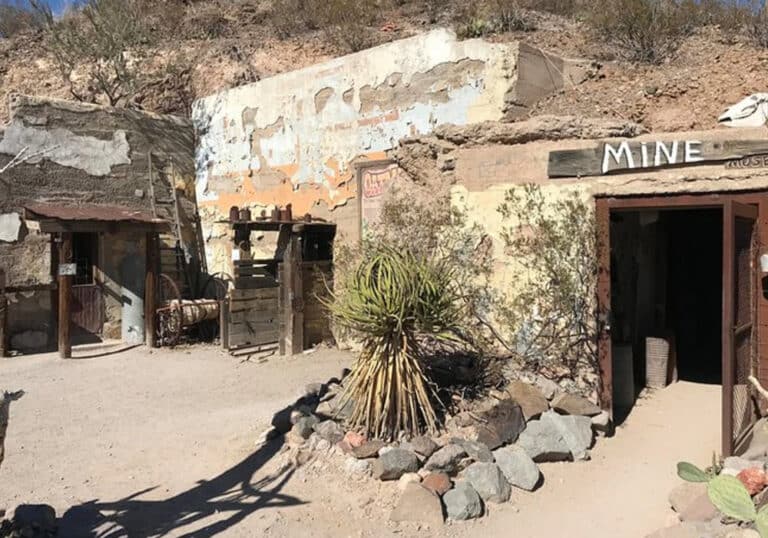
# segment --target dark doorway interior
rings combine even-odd
[[[99,238],[97,233],[73,233],[73,260],[76,265],[76,270],[72,290],[71,314],[72,318],[71,337],[73,344],[83,344],[100,342],[104,323],[104,301],[102,288],[97,281],[97,270],[99,262]]]
[[[671,209],[658,211],[615,211],[611,213],[611,334],[613,350],[615,419],[619,422],[627,415],[639,393],[646,385],[646,358],[649,338],[660,338],[669,343],[670,362],[678,367],[674,373],[670,368],[670,377],[692,382],[720,384],[722,380],[721,318],[722,314],[722,259],[723,217],[721,209]]]

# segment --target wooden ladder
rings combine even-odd
[[[195,297],[182,233],[178,194],[173,181],[173,161],[171,161],[171,181],[169,182],[171,193],[169,198],[159,199],[155,196],[154,180],[152,158],[153,153],[149,152],[149,180],[150,198],[154,217],[158,217],[157,212],[158,206],[170,206],[174,221],[173,233],[162,233],[159,238],[160,262],[160,272],[170,277],[176,283],[182,299],[190,299]]]

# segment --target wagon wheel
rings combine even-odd
[[[204,299],[214,299],[220,302],[226,299],[232,280],[231,276],[225,273],[219,272],[208,276],[201,290],[201,297]],[[204,340],[211,341],[215,339],[220,333],[220,327],[219,323],[212,321],[208,321],[197,325],[200,338]]]
[[[181,295],[178,287],[175,281],[168,275],[163,273],[159,275],[158,282],[158,299],[160,307],[156,312],[157,319],[156,324],[157,342],[163,346],[175,346],[179,341],[183,327],[181,306],[171,307],[172,302],[176,300],[177,304],[181,301]]]
[[[166,346],[173,347],[178,344],[181,336],[183,326],[182,319],[182,310],[180,306],[176,306],[159,309],[157,315],[157,341],[162,346]]]
[[[159,305],[166,306],[173,300],[181,301],[181,294],[177,284],[169,275],[163,273],[159,275],[158,292]]]
[[[202,288],[201,298],[206,299],[215,299],[220,301],[226,298],[232,280],[231,276],[225,273],[220,272],[209,275],[205,283]]]

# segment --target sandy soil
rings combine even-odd
[[[275,357],[263,362],[240,362],[214,348],[153,352],[139,348],[126,353],[86,360],[62,361],[50,355],[0,361],[0,386],[29,392],[12,408],[5,463],[0,471],[0,507],[11,509],[21,503],[48,503],[56,508],[64,536],[124,536],[120,527],[131,536],[321,537],[446,536],[457,537],[514,535],[529,537],[641,537],[663,525],[668,517],[665,497],[675,484],[674,465],[681,458],[705,464],[719,444],[719,387],[680,383],[643,400],[613,439],[600,440],[589,463],[543,465],[546,484],[534,494],[514,491],[512,503],[490,507],[490,517],[439,529],[390,523],[387,518],[397,497],[397,485],[353,478],[341,471],[343,456],[326,454],[302,466],[295,465],[294,454],[280,439],[257,447],[254,442],[276,412],[292,402],[306,383],[327,381],[352,361],[347,354],[325,350],[288,359]]]

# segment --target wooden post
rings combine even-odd
[[[7,357],[9,349],[8,342],[7,321],[8,317],[7,300],[5,293],[5,288],[6,284],[4,271],[0,268],[0,357]]]
[[[156,318],[155,314],[156,310],[157,284],[157,271],[159,263],[159,238],[157,233],[149,231],[146,235],[146,260],[145,287],[144,302],[145,340],[146,344],[151,348],[157,347],[156,334]]]
[[[220,302],[220,337],[222,349],[229,350],[229,329],[230,309],[231,309],[229,297],[224,297]]]
[[[292,230],[291,236],[283,260],[280,285],[281,309],[281,326],[280,351],[281,355],[289,354],[294,355],[304,350],[304,317],[301,240],[299,233],[304,228],[300,225],[295,225]]]
[[[68,274],[72,271],[62,271],[62,264],[70,264],[73,262],[72,235],[70,232],[64,232],[60,234],[59,249],[59,267],[57,268],[58,280],[58,350],[61,358],[71,358],[72,353],[70,332],[71,316],[71,291],[74,275]]]

